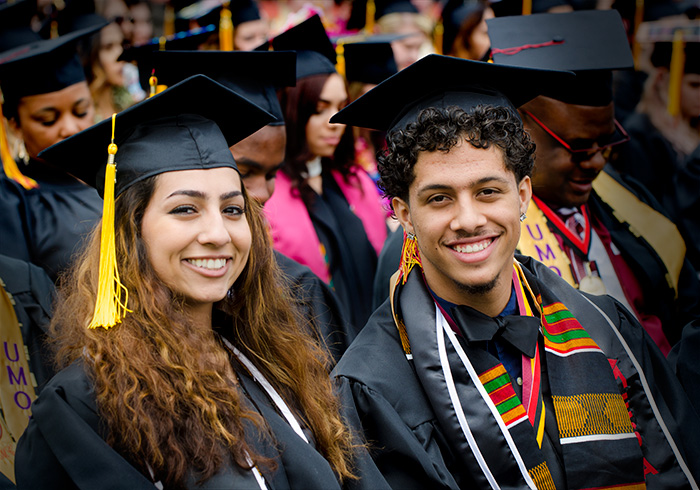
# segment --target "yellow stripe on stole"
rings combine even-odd
[[[569,260],[561,249],[555,235],[550,231],[545,216],[537,206],[535,201],[531,199],[527,212],[527,216],[521,224],[521,236],[518,245],[518,249],[521,253],[532,257],[544,264],[573,286],[578,287],[571,272],[571,265]]]
[[[639,235],[646,240],[657,253],[664,264],[669,274],[670,284],[678,296],[678,282],[686,251],[686,245],[678,229],[670,220],[654,209],[642,202],[630,191],[605,172],[601,172],[593,182],[593,188],[603,201],[612,208],[616,219],[629,224],[632,232]]]

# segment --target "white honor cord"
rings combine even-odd
[[[251,470],[261,490],[268,490],[264,478],[258,469],[253,463],[249,455],[246,452],[246,461],[252,468]]]
[[[649,385],[638,361],[633,354],[627,343],[612,321],[605,312],[589,299],[585,296],[583,296],[605,319],[623,346],[639,375],[644,390],[646,394],[655,417],[676,458],[681,469],[688,480],[693,490],[698,490],[698,485],[695,481],[682,457],[678,448],[661,416],[660,412],[651,392]]]
[[[510,433],[490,397],[483,386],[454,333],[436,304],[436,332],[440,359],[444,376],[456,414],[463,432],[478,463],[491,486],[494,490],[500,488],[481,453],[467,423],[466,418],[454,384],[447,356],[443,332],[446,334],[472,381],[489,408],[501,431],[514,457],[524,479],[529,488],[533,490],[537,489],[519,453]]]
[[[256,381],[260,384],[270,397],[289,424],[297,434],[307,443],[309,442],[299,423],[285,402],[268,381],[264,377],[260,371],[256,368],[250,360],[224,337],[221,337],[226,345],[251,373]]]

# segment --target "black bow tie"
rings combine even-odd
[[[534,357],[539,331],[540,322],[538,318],[529,316],[511,315],[493,318],[483,314],[467,306],[460,305],[452,308],[452,315],[468,342],[475,342],[502,339],[530,358]]]

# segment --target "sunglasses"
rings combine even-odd
[[[608,160],[612,153],[613,147],[627,142],[631,139],[620,123],[615,118],[614,122],[616,130],[610,137],[611,142],[604,144],[600,144],[596,143],[597,147],[579,148],[575,148],[560,137],[555,132],[549,128],[535,116],[531,112],[524,110],[526,114],[550,136],[569,152],[572,154],[572,159],[577,162],[587,161],[593,158],[599,151],[604,159]]]

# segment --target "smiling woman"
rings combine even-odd
[[[354,478],[350,470],[351,442],[349,432],[343,425],[326,370],[327,356],[305,332],[282,285],[259,205],[247,195],[229,147],[270,122],[271,115],[205,76],[194,76],[41,154],[49,161],[81,148],[84,159],[74,162],[69,170],[105,195],[105,215],[65,283],[51,328],[59,346],[58,361],[64,368],[46,387],[34,405],[33,418],[17,449],[17,488],[95,488],[95,482],[116,481],[117,488],[143,488],[154,485],[169,488],[338,488],[341,481]],[[103,144],[109,141],[110,124],[113,138],[109,153],[116,156],[116,184]],[[68,461],[46,456],[51,453],[76,455]],[[64,414],[58,432],[54,431],[59,406]],[[101,291],[116,284],[116,298]],[[232,111],[240,116],[233,122],[229,116]]]

